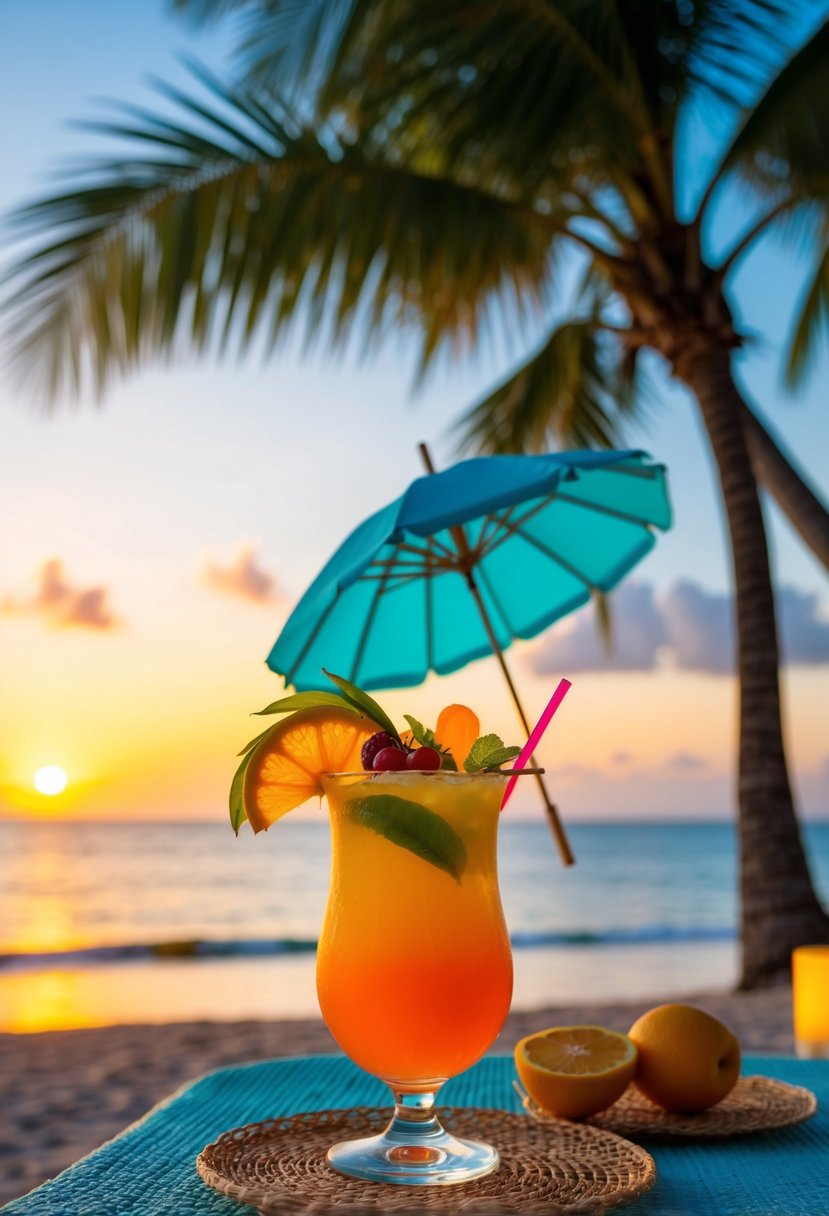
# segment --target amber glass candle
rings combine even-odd
[[[793,1011],[795,1045],[798,1056],[805,1058],[829,1058],[829,944],[797,947],[792,954]]]

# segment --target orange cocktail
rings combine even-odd
[[[328,796],[333,841],[331,889],[317,957],[317,987],[322,1014],[334,1037],[352,1060],[391,1086],[395,1105],[392,1120],[381,1133],[336,1144],[326,1154],[331,1167],[349,1176],[386,1183],[429,1186],[463,1183],[491,1172],[500,1162],[496,1148],[477,1140],[457,1138],[439,1124],[434,1101],[443,1081],[471,1066],[494,1041],[508,1012],[512,989],[511,953],[497,886],[496,841],[500,809],[519,772],[500,768],[520,754],[494,734],[481,734],[478,717],[467,706],[451,705],[441,712],[434,731],[407,714],[409,729],[401,734],[377,701],[343,677],[329,674],[337,693],[320,690],[288,695],[265,711],[288,715],[249,744],[230,789],[230,815],[236,830],[245,818],[260,832],[315,794]]]
[[[390,772],[324,779],[332,826],[333,854],[331,893],[318,951],[317,984],[322,1015],[340,1046],[358,1065],[386,1081],[429,1086],[469,1068],[494,1041],[508,1012],[512,989],[512,959],[497,886],[496,839],[500,805],[506,778],[500,774]],[[371,829],[372,808],[400,808],[399,844]],[[449,827],[454,848],[435,865],[444,840],[441,822]],[[419,818],[428,820],[421,840]],[[430,839],[429,828],[437,827],[438,837]],[[411,849],[413,831],[420,853]]]

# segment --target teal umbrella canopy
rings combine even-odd
[[[530,638],[585,603],[594,591],[610,592],[655,545],[655,529],[667,530],[672,522],[665,469],[639,450],[606,453],[576,452],[530,456],[494,456],[471,459],[414,481],[401,497],[361,523],[332,556],[294,609],[268,657],[268,666],[298,690],[319,688],[323,665],[369,690],[419,685],[430,670],[446,675],[481,657],[506,649],[514,638]]]

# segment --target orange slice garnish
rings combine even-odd
[[[272,727],[252,752],[245,772],[243,794],[245,812],[254,832],[266,830],[277,820],[309,799],[323,794],[321,778],[324,773],[358,771],[362,768],[360,753],[363,742],[377,731],[377,724],[346,709],[319,707],[296,712]]]

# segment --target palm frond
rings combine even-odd
[[[617,336],[604,330],[595,317],[569,320],[557,326],[524,365],[468,410],[455,427],[461,449],[495,454],[545,451],[553,444],[563,447],[612,447],[618,445],[620,424],[624,416],[632,413],[642,404],[644,389],[635,353],[628,351]]]
[[[681,94],[700,87],[733,104],[744,105],[753,103],[757,93],[795,45],[803,14],[808,10],[809,0],[696,0],[693,5],[663,3],[661,21],[670,23],[674,28],[660,30],[665,78],[660,85]],[[670,80],[671,66],[676,77]]]
[[[785,373],[787,385],[793,389],[798,389],[803,384],[816,354],[820,337],[825,334],[829,323],[829,244],[825,228],[823,250],[804,293],[799,311],[795,317],[789,342]]]
[[[825,22],[789,60],[772,81],[761,98],[746,115],[713,180],[717,182],[727,173],[736,172],[751,184],[758,197],[775,203],[788,197],[798,201],[819,200],[829,203],[829,167],[826,162],[829,138],[829,22]]]
[[[317,110],[382,145],[392,144],[406,157],[430,155],[434,173],[450,167],[497,185],[520,183],[523,192],[560,190],[562,183],[578,177],[608,183],[607,164],[629,166],[638,160],[637,137],[646,118],[631,57],[626,52],[614,0],[513,0],[507,4],[482,4],[474,0],[308,0],[302,5],[293,0],[178,0],[178,7],[204,16],[235,10],[243,28],[237,49],[242,72],[258,91],[301,83]]]
[[[640,170],[643,157],[651,177],[670,175],[671,146],[677,109],[690,92],[701,87],[737,103],[751,101],[792,43],[806,0],[694,0],[694,4],[661,0],[513,0],[500,4],[483,4],[478,0],[173,0],[173,6],[203,19],[235,11],[239,28],[237,55],[246,77],[260,87],[314,81],[323,112],[340,111],[363,130],[370,126],[401,139],[429,140],[444,147],[449,163],[480,161],[484,174],[513,172],[525,181],[558,180],[569,157],[594,179],[613,165]]]
[[[170,7],[198,24],[230,17],[235,25],[235,57],[248,83],[268,90],[278,81],[281,92],[289,92],[293,86],[324,78],[337,52],[341,50],[355,9],[364,7],[362,0],[169,0]]]
[[[556,229],[532,222],[532,213],[498,196],[448,178],[422,174],[330,131],[313,131],[276,106],[269,112],[252,96],[227,88],[202,73],[216,100],[207,102],[177,92],[180,121],[131,108],[97,128],[133,145],[131,154],[84,164],[59,192],[21,208],[13,218],[14,230],[28,245],[10,272],[10,333],[18,369],[53,397],[64,387],[76,392],[89,379],[100,392],[111,378],[155,356],[214,342],[248,348],[257,336],[269,351],[300,317],[311,335],[342,348],[356,324],[375,342],[394,324],[418,327],[427,360],[445,339],[461,345],[474,340],[482,315],[496,298],[514,315],[544,290]]]
[[[638,157],[636,145],[637,83],[620,48],[618,23],[607,0],[577,1],[515,0],[509,4],[481,4],[470,1],[375,0],[355,8],[346,42],[320,95],[325,112],[344,111],[363,129],[377,129],[407,147],[428,140],[452,164],[476,165],[484,180],[520,180],[527,189],[559,188],[570,177],[608,181],[607,171],[612,165],[628,168]]]
[[[170,7],[175,11],[184,13],[195,22],[200,23],[219,18],[236,12],[245,7],[251,7],[250,0],[170,0]]]

